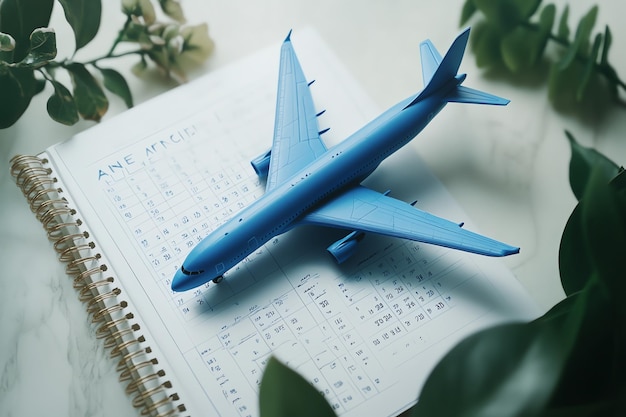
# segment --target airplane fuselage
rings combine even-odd
[[[415,96],[402,101],[389,109],[295,174],[287,181],[272,189],[215,230],[195,247],[187,258],[184,266],[187,277],[184,288],[173,288],[178,291],[190,289],[221,276],[271,239],[291,229],[310,210],[345,188],[358,184],[370,175],[382,161],[413,139],[447,103],[443,91],[409,106]],[[455,87],[462,80],[456,80]]]
[[[448,102],[500,105],[508,104],[508,100],[461,85],[466,75],[457,73],[469,38],[469,29],[465,29],[454,41],[443,58],[428,39],[421,44],[423,91],[400,102],[330,149],[325,147],[317,130],[317,114],[306,78],[300,66],[290,41],[290,31],[281,48],[273,144],[271,151],[254,159],[252,165],[259,175],[268,175],[265,194],[211,233],[192,250],[174,277],[171,286],[174,291],[185,291],[210,281],[219,282],[224,274],[268,241],[298,225],[309,224],[350,230],[350,234],[328,246],[327,251],[340,263],[351,257],[364,233],[374,233],[428,243],[487,256],[506,256],[520,252],[518,248],[463,229],[462,224],[438,217],[359,184],[376,169],[381,162],[417,136]]]

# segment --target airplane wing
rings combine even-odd
[[[519,249],[464,229],[458,224],[438,217],[416,208],[409,204],[361,186],[357,186],[329,201],[305,216],[302,220],[302,224],[314,224],[375,233],[408,239],[490,256],[503,256],[518,253]]]
[[[298,171],[325,152],[326,148],[320,137],[317,120],[317,115],[309,87],[288,35],[281,48],[280,64],[274,133],[269,170],[266,187],[268,191],[285,181]]]

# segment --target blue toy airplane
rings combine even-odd
[[[465,75],[457,75],[469,35],[468,29],[459,35],[443,59],[429,40],[420,44],[424,88],[420,93],[398,103],[337,145],[328,150],[320,137],[317,120],[320,114],[315,110],[310,90],[291,43],[289,34],[282,45],[273,144],[270,151],[251,162],[259,176],[267,177],[265,194],[211,233],[192,250],[171,283],[173,291],[184,291],[211,281],[218,283],[225,273],[272,238],[300,225],[319,225],[351,230],[348,235],[327,248],[339,263],[351,256],[365,232],[383,234],[490,256],[503,256],[518,253],[519,249],[463,229],[462,225],[432,215],[403,202],[360,185],[382,161],[414,138],[448,102],[505,105],[510,101],[462,86]]]

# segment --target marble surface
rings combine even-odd
[[[619,163],[626,164],[626,119],[620,107],[584,118],[555,112],[549,104],[544,86],[514,86],[502,80],[487,79],[477,68],[470,52],[461,67],[470,76],[465,84],[511,98],[511,104],[502,112],[478,106],[448,106],[412,145],[446,185],[484,234],[521,246],[521,254],[503,260],[544,310],[563,298],[558,276],[557,254],[561,233],[575,202],[568,185],[567,172],[569,149],[562,130],[569,129],[585,144],[595,146]],[[95,331],[44,234],[9,175],[8,158],[17,153],[35,153],[93,124],[85,121],[69,128],[53,123],[45,113],[45,101],[51,92],[50,87],[33,101],[25,116],[13,127],[0,131],[0,232],[2,273],[0,277],[0,416],[114,416],[135,414],[117,378],[114,365],[94,335]],[[321,0],[314,2],[275,0],[260,2],[244,1],[182,0],[182,4],[191,23],[208,22],[217,49],[207,63],[190,73],[191,79],[281,40],[290,28],[313,26],[337,53],[343,63],[383,109],[421,87],[418,43],[428,36],[443,51],[457,33],[462,0],[401,1]],[[598,29],[608,23],[615,37],[611,58],[619,74],[626,75],[626,27],[620,22],[626,8],[621,0],[604,0],[600,6]],[[109,47],[123,20],[117,1],[105,1],[102,28],[97,39],[78,56],[88,58]],[[112,64],[127,75],[137,104],[174,86],[148,74],[147,80],[134,77],[129,70],[134,61],[128,58]],[[60,56],[71,54],[71,31],[64,23],[61,8],[56,6],[53,21],[59,40]],[[593,2],[586,0],[572,3],[570,23],[586,12]],[[114,98],[107,119],[124,110],[123,104]],[[565,1],[556,1],[560,10]]]

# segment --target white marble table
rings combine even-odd
[[[621,164],[626,163],[626,120],[623,109],[614,109],[601,117],[583,121],[575,117],[556,113],[549,105],[544,87],[516,87],[502,81],[484,79],[470,52],[461,67],[469,76],[466,84],[510,98],[513,102],[503,111],[494,112],[478,106],[448,106],[412,145],[451,191],[483,233],[522,247],[521,254],[503,260],[542,308],[548,308],[563,297],[558,276],[557,254],[562,229],[575,203],[566,178],[570,151],[562,131],[569,128],[583,143],[592,144]],[[114,416],[135,414],[113,367],[98,340],[85,312],[43,232],[9,175],[8,159],[16,153],[35,153],[92,125],[84,121],[70,128],[53,123],[45,113],[45,104],[50,88],[36,98],[23,118],[11,128],[0,131],[0,228],[2,273],[0,277],[0,416]],[[379,1],[342,1],[320,0],[313,2],[277,0],[267,2],[188,0],[182,2],[191,23],[207,22],[217,47],[207,64],[190,74],[191,79],[283,39],[288,30],[312,25],[332,47],[349,70],[383,109],[422,87],[417,44],[427,36],[444,51],[457,32],[462,0],[416,2],[409,0]],[[602,1],[597,28],[609,24],[616,40],[610,57],[623,77],[626,73],[626,28],[621,21],[626,9],[622,0]],[[123,20],[117,1],[105,1],[102,30],[92,45],[82,53],[85,58],[109,47]],[[129,70],[133,60],[121,60],[114,64],[127,75],[137,104],[173,86],[152,76],[145,80],[135,78]],[[72,37],[57,3],[54,18],[62,56],[72,53],[66,45]],[[588,10],[594,2],[587,0],[572,4],[570,22]],[[114,99],[106,119],[125,109],[119,100]],[[557,1],[560,10],[565,1]]]

